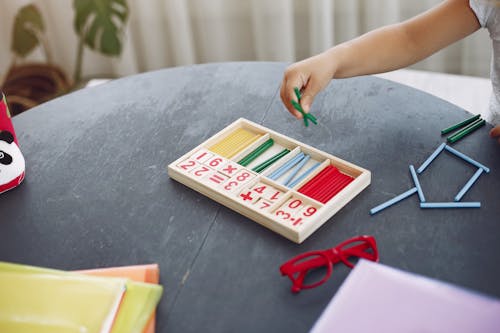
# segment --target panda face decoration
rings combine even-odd
[[[8,165],[12,163],[12,156],[5,152],[0,150],[0,164],[7,165]]]
[[[15,142],[12,134],[8,131],[0,131],[0,193],[18,185],[24,179],[25,163],[24,158],[19,148]]]

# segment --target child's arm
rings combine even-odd
[[[467,0],[447,0],[426,12],[402,23],[380,28],[347,42],[343,43],[315,56],[293,64],[286,69],[281,88],[281,99],[289,111],[297,118],[301,118],[301,114],[293,108],[290,102],[294,97],[294,87],[298,87],[302,92],[301,104],[305,112],[309,111],[314,98],[329,82],[333,78],[343,78],[383,72],[397,69],[411,65],[429,56],[439,50],[465,37],[479,29],[480,25]]]

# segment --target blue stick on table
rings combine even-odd
[[[418,195],[421,202],[425,202],[426,200],[424,195],[419,181],[413,165],[410,165],[409,167],[411,175],[413,179],[415,186],[416,186]]]
[[[399,195],[394,198],[379,205],[375,207],[370,210],[370,214],[373,215],[386,208],[400,201],[401,201],[417,192],[417,189],[418,188],[414,187],[409,190]]]
[[[482,203],[478,202],[435,202],[433,203],[420,203],[420,207],[423,208],[480,208]]]
[[[455,197],[454,200],[456,201],[460,201],[461,199],[470,188],[480,176],[484,170],[485,169],[479,168],[478,169],[476,172],[471,178],[464,186]]]
[[[445,148],[446,144],[447,143],[442,143],[429,157],[417,170],[417,171],[419,174],[423,172],[428,166],[439,154]]]
[[[445,145],[445,149],[451,153],[457,156],[474,165],[479,168],[481,168],[487,173],[491,172],[489,171],[491,170],[487,167],[469,157],[453,148],[447,145]]]

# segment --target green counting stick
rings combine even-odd
[[[317,124],[316,122],[317,120],[315,116],[309,113],[305,113],[305,112],[299,104],[299,108],[300,108],[299,112],[300,112],[312,121],[313,121],[313,123]],[[294,87],[294,91],[298,101],[300,104],[301,96],[299,89],[296,87]]]
[[[250,153],[237,163],[243,166],[247,166],[254,160],[268,149],[274,144],[274,140],[271,138],[265,142]]]
[[[317,125],[317,119],[312,114],[308,113],[305,112],[302,108],[300,104],[301,96],[299,89],[296,87],[294,87],[294,91],[296,96],[299,102],[295,102],[294,100],[290,100],[295,109],[299,111],[302,114],[305,126],[307,127],[308,125],[308,120],[312,120],[310,121]]]
[[[317,120],[315,116],[309,113],[305,113],[300,104],[301,96],[299,89],[296,87],[294,87],[294,91],[298,101],[296,104],[292,103],[297,110],[302,113],[303,117],[308,119],[312,121],[315,124],[317,124]],[[297,107],[298,105],[298,109]]]
[[[304,122],[307,127],[308,125],[308,121],[307,123],[308,118],[312,122],[317,125],[317,120],[313,115],[304,112],[300,104],[292,100],[291,102],[295,109],[299,111],[303,116]]]
[[[262,172],[265,169],[290,152],[290,150],[286,149],[284,149],[284,150],[277,154],[273,156],[267,160],[253,168],[252,171],[254,171],[258,173]]]
[[[468,135],[485,124],[485,120],[483,119],[478,119],[460,131],[453,135],[448,137],[447,140],[449,143],[453,143],[459,140]]]
[[[441,133],[443,135],[451,132],[466,125],[470,124],[480,118],[480,115],[477,115],[470,118],[459,123],[442,130]]]
[[[292,100],[291,101],[291,102],[295,109],[299,111],[303,116],[304,125],[307,127],[308,127],[308,117],[307,119],[306,114],[298,103]]]

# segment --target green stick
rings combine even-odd
[[[312,115],[308,113],[306,113],[307,118],[312,121],[316,126],[317,124],[317,119]]]
[[[252,169],[252,171],[259,173],[261,172],[275,162],[290,152],[290,150],[286,149],[284,149],[284,150],[265,161]]]
[[[302,114],[304,123],[305,126],[308,127],[308,123],[306,114],[303,110],[299,103],[298,103],[293,100],[291,100],[291,102],[295,109],[299,111]]]
[[[243,166],[247,166],[249,164],[274,144],[274,140],[271,138],[265,142],[250,153],[237,163]]]
[[[451,132],[461,127],[469,124],[474,122],[475,121],[480,118],[480,115],[477,115],[470,118],[459,123],[442,130],[441,133],[443,135]]]
[[[311,120],[316,126],[317,124],[317,120],[315,116],[309,113],[306,113],[300,105],[301,95],[299,90],[298,87],[294,87],[294,91],[297,98],[298,102],[293,101],[295,100],[290,100],[295,109],[301,113],[303,117],[305,126],[307,127],[308,123],[307,119]]]
[[[449,143],[453,143],[459,140],[468,135],[485,124],[485,120],[483,119],[477,119],[476,121],[471,124],[460,131],[453,135],[448,137],[447,140]]]
[[[298,101],[300,103],[301,98],[300,89],[299,91],[298,87],[294,87],[294,91]]]

